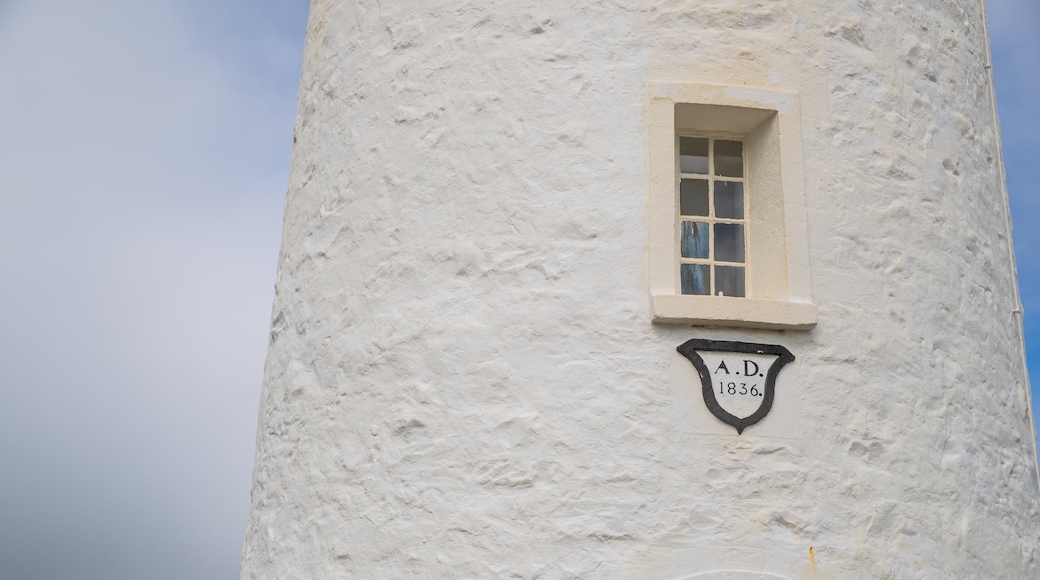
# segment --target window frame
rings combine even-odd
[[[749,287],[751,281],[747,275],[751,254],[751,242],[749,231],[750,199],[747,156],[747,136],[733,133],[676,130],[676,163],[678,175],[675,193],[677,210],[675,214],[676,241],[677,247],[681,248],[682,240],[682,223],[686,221],[708,223],[709,256],[705,259],[684,257],[680,249],[676,266],[679,270],[679,294],[689,296],[699,294],[686,294],[682,292],[682,264],[706,265],[710,268],[709,289],[707,296],[718,296],[716,266],[740,267],[744,269],[744,294],[740,298],[747,297],[751,292]],[[743,226],[743,240],[744,262],[736,262],[721,260],[716,257],[716,234],[714,226],[719,223],[739,224]],[[708,168],[706,174],[686,173],[681,171],[679,156],[682,137],[708,139]],[[681,184],[684,179],[703,180],[708,181],[708,216],[689,216],[681,213]],[[716,215],[715,182],[723,182],[742,183],[743,218],[721,218]],[[742,166],[742,177],[721,176],[715,173],[714,145],[718,140],[740,142],[742,146],[741,160]]]
[[[819,317],[810,292],[807,227],[801,149],[799,102],[795,93],[741,86],[655,81],[648,84],[649,287],[652,299],[652,322],[659,323],[803,330],[814,328]],[[745,297],[682,295],[679,271],[679,189],[680,181],[678,147],[680,134],[738,138],[744,143],[745,183]]]

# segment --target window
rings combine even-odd
[[[700,295],[744,297],[746,284],[745,265],[746,227],[743,141],[730,139],[679,135],[679,205],[678,220],[680,255],[679,268],[681,294]]]
[[[687,83],[656,82],[650,84],[649,137],[649,278],[654,322],[784,329],[809,329],[816,325],[817,313],[811,299],[797,95],[780,91]]]

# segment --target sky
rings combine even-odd
[[[1025,313],[1027,359],[1030,370],[1033,399],[1040,405],[1040,226],[1040,110],[1037,106],[1040,89],[1040,36],[1037,32],[1040,21],[1040,3],[1035,0],[989,0],[987,4],[994,75],[1002,134],[1004,160],[1014,229],[1013,234],[1021,297]]]
[[[307,10],[304,0],[0,0],[0,577],[12,580],[199,580],[236,578],[247,512],[260,387],[267,342]],[[989,0],[990,29],[1030,362],[1034,378],[1040,366],[1040,227],[1040,163],[1033,161],[1040,149],[1040,34],[1040,4],[1033,0]]]
[[[304,0],[0,0],[0,389],[0,577],[10,580],[224,579],[236,577],[248,505],[259,395],[268,335],[307,11]]]

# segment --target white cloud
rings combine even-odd
[[[0,503],[0,568],[24,578],[213,578],[234,576],[245,522],[256,417],[293,121],[305,6],[294,5],[293,19],[264,24],[263,34],[218,21],[211,5],[169,2],[38,0],[0,5],[0,186],[0,315],[0,431],[1,497],[18,499]],[[241,63],[241,55],[266,52],[282,56]],[[295,36],[269,34],[295,22]]]

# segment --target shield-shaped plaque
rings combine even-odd
[[[740,435],[746,427],[758,422],[768,414],[773,404],[776,378],[782,368],[796,358],[784,346],[729,341],[715,341],[703,339],[692,339],[677,347],[678,351],[692,362],[700,376],[704,401],[708,409],[720,420],[734,427]]]

